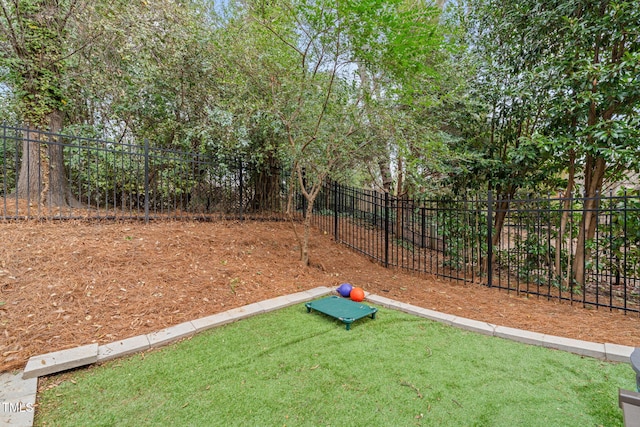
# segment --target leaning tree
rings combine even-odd
[[[334,177],[354,168],[375,139],[367,136],[367,120],[371,120],[371,102],[364,101],[372,92],[364,87],[375,78],[394,80],[385,87],[387,93],[411,80],[404,75],[420,65],[427,53],[437,49],[437,8],[420,3],[402,0],[343,2],[327,0],[313,2],[288,0],[275,2],[242,2],[241,13],[247,13],[241,21],[244,34],[238,37],[262,45],[253,62],[261,66],[256,71],[261,77],[263,91],[259,91],[263,105],[277,121],[284,137],[282,149],[293,164],[293,176],[304,198],[304,234],[301,240],[301,257],[304,264],[308,264],[309,229],[315,201],[328,177]]]

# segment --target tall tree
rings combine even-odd
[[[286,135],[286,150],[293,163],[298,184],[305,199],[305,214],[304,235],[301,243],[302,261],[306,264],[309,260],[308,249],[309,231],[314,202],[328,176],[337,176],[356,163],[372,140],[365,137],[366,117],[363,99],[371,94],[370,88],[363,88],[365,73],[370,83],[373,76],[385,76],[387,97],[391,98],[400,94],[395,88],[408,86],[411,67],[418,68],[424,59],[424,52],[433,48],[431,37],[436,28],[432,9],[419,2],[397,1],[345,1],[325,0],[310,2],[293,0],[278,2],[255,2],[250,4],[250,20],[258,25],[264,35],[272,40],[270,47],[260,53],[260,60],[270,57],[278,59],[264,68],[274,71],[266,77],[269,84],[269,108],[279,120]]]
[[[467,33],[468,56],[466,60],[471,72],[467,96],[474,101],[467,106],[468,117],[464,119],[463,131],[465,143],[460,146],[475,160],[457,178],[459,186],[470,187],[488,186],[494,193],[499,202],[494,220],[493,245],[499,241],[510,202],[521,188],[539,188],[541,183],[548,178],[551,157],[540,145],[540,131],[545,123],[550,102],[548,81],[556,76],[540,66],[544,64],[544,51],[537,55],[523,54],[529,47],[529,34],[526,27],[527,21],[518,6],[510,3],[497,6],[494,1],[470,1],[466,14],[462,17]]]
[[[588,241],[594,237],[600,194],[607,175],[621,170],[638,168],[637,104],[640,99],[640,43],[640,9],[632,1],[553,1],[527,0],[516,2],[498,2],[491,0],[470,0],[466,7],[472,46],[487,46],[482,64],[493,64],[490,69],[479,69],[479,83],[492,81],[496,66],[508,80],[499,81],[488,93],[493,94],[506,93],[508,102],[496,105],[491,115],[492,128],[497,117],[516,124],[505,129],[517,144],[527,143],[532,155],[527,164],[537,164],[544,154],[563,160],[565,169],[571,172],[569,183],[574,183],[573,173],[582,172],[585,201],[573,268],[574,281],[584,284],[584,267],[588,258]],[[522,129],[527,129],[527,123],[536,123],[535,133],[522,134]],[[519,105],[526,107],[518,112],[513,109]]]
[[[380,186],[383,190],[400,196],[407,193],[428,167],[423,167],[429,162],[433,167],[437,161],[416,160],[425,152],[442,148],[434,136],[433,125],[418,118],[426,109],[438,103],[437,89],[442,83],[438,69],[442,61],[443,30],[439,21],[441,9],[428,2],[416,1],[389,1],[384,4],[363,2],[353,5],[352,23],[349,37],[353,44],[352,58],[355,64],[361,93],[360,104],[364,112],[367,134],[372,140],[369,146],[372,161],[378,167]],[[395,186],[392,188],[395,173]]]
[[[355,151],[353,134],[358,130],[358,115],[349,86],[346,82],[349,47],[345,32],[345,25],[337,4],[327,0],[314,3],[293,1],[283,2],[267,11],[262,7],[253,10],[252,19],[275,41],[274,50],[280,58],[287,58],[288,62],[279,66],[278,73],[269,76],[271,109],[282,125],[286,136],[287,150],[291,159],[298,186],[306,201],[304,208],[304,230],[300,243],[302,263],[309,264],[309,249],[310,229],[314,203],[327,176],[332,172],[344,166],[345,159]]]
[[[73,53],[68,50],[69,31],[75,13],[85,5],[81,0],[58,1],[50,0],[17,0],[10,2],[2,0],[2,14],[0,21],[0,65],[7,70],[7,84],[18,103],[19,114],[27,124],[23,139],[22,162],[17,191],[19,197],[60,206],[77,203],[68,188],[63,166],[62,147],[58,141],[51,140],[43,131],[58,133],[62,127],[63,109],[66,101],[63,88],[68,56]]]
[[[27,123],[18,191],[19,196],[60,206],[78,204],[66,185],[61,144],[42,136],[57,134],[63,126],[70,130],[89,127],[94,133],[112,140],[127,137],[128,142],[147,139],[154,145],[200,151],[218,149],[215,143],[224,133],[217,104],[220,75],[218,46],[212,43],[213,26],[209,12],[200,2],[157,1],[152,5],[145,1],[80,1],[19,0],[9,3],[3,2],[3,65],[9,70],[7,84],[20,107],[20,117]]]
[[[589,241],[595,236],[600,196],[607,176],[625,170],[638,169],[640,161],[637,150],[640,140],[638,129],[640,89],[640,9],[634,2],[622,1],[579,2],[571,2],[571,8],[567,10],[565,4],[543,10],[560,16],[565,23],[561,27],[561,35],[566,42],[559,51],[557,66],[562,68],[563,73],[559,88],[565,96],[556,98],[555,117],[569,117],[575,139],[568,152],[583,160],[584,202],[582,224],[578,238],[573,267],[574,281],[580,285],[584,284],[585,266],[589,258]],[[550,128],[549,134],[555,137],[557,131]]]

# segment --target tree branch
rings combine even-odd
[[[10,16],[5,4],[3,0],[0,3],[2,6],[2,13],[6,21],[6,25],[0,25],[0,29],[7,37],[14,50],[20,58],[23,54],[23,50],[18,40],[18,37],[14,28],[12,24],[13,20]],[[17,11],[17,0],[14,0],[14,7]],[[19,16],[16,12],[15,20],[19,20]]]

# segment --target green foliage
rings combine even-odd
[[[139,209],[144,206],[145,194],[145,154],[144,147],[126,144],[116,144],[95,140],[82,140],[86,143],[82,147],[71,145],[65,149],[69,179],[81,201],[90,205],[108,209]],[[193,153],[173,152],[160,152],[153,149],[149,155],[149,196],[152,209],[187,208],[190,198],[202,197],[203,188],[207,190],[208,181],[215,175],[228,175],[228,169],[224,163],[203,158],[200,163],[196,163]]]
[[[345,29],[351,48],[351,60],[367,70],[375,78],[385,76],[392,84],[385,84],[381,81],[376,82],[392,92],[384,95],[392,98],[396,94],[401,97],[400,102],[411,103],[416,100],[415,95],[424,81],[422,77],[426,75],[435,76],[436,71],[431,61],[434,54],[442,45],[442,35],[438,27],[439,8],[418,2],[401,0],[370,0],[362,1],[353,0],[337,3],[337,14],[345,23]],[[369,96],[377,94],[368,92]]]
[[[474,84],[475,95],[488,106],[487,115],[491,128],[487,154],[496,161],[488,165],[493,182],[502,185],[534,186],[545,174],[536,176],[535,171],[544,170],[550,175],[566,168],[570,153],[585,165],[585,177],[593,176],[587,156],[604,159],[611,171],[637,169],[638,121],[637,103],[640,98],[640,83],[636,77],[640,71],[640,45],[634,35],[640,31],[640,12],[633,2],[615,1],[596,3],[576,0],[547,2],[529,0],[516,3],[473,0],[465,3],[469,14],[460,19],[468,30],[470,51],[474,55],[477,74]],[[499,162],[506,166],[500,173]],[[503,181],[509,176],[512,182]]]
[[[63,80],[66,67],[67,26],[68,16],[74,13],[76,2],[66,1],[53,3],[45,0],[20,0],[15,2],[3,3],[3,13],[0,19],[0,67],[6,70],[6,82],[17,103],[20,117],[35,126],[48,126],[48,116],[63,109],[66,102],[63,87]]]
[[[459,201],[443,196],[437,203],[437,215],[431,228],[435,228],[436,234],[444,243],[443,247],[447,265],[461,271],[465,271],[469,265],[480,266],[487,255],[487,218],[482,206],[476,202],[470,201]]]
[[[80,201],[87,204],[104,208],[137,208],[144,198],[144,183],[141,177],[144,170],[144,158],[139,155],[132,155],[131,148],[120,146],[110,147],[101,142],[94,142],[81,147],[68,147],[65,151],[70,182],[74,183],[74,189],[77,193]]]
[[[237,74],[236,80],[250,82],[253,89],[251,103],[279,120],[283,137],[280,149],[305,172],[306,183],[319,183],[327,173],[342,180],[351,179],[353,172],[380,153],[377,147],[385,147],[390,136],[398,146],[405,140],[416,141],[416,132],[404,132],[413,126],[409,117],[398,109],[399,102],[416,103],[416,86],[423,86],[423,76],[435,74],[428,56],[442,43],[437,30],[438,9],[421,4],[402,1],[339,2],[329,0],[318,2],[250,2],[250,8],[239,8],[236,24],[243,33],[232,33],[238,52],[233,64],[242,71],[252,70],[250,79]]]
[[[508,247],[498,252],[497,261],[501,268],[513,273],[525,283],[530,284],[560,286],[560,281],[556,280],[552,274],[553,268],[552,264],[556,253],[556,248],[552,244],[548,236],[540,234],[541,230],[539,224],[529,222],[529,224],[517,229],[514,235],[509,235],[507,243]],[[562,259],[566,263],[567,252],[565,248]]]
[[[82,5],[68,18],[69,28],[66,48],[64,84],[67,127],[94,128],[94,135],[102,139],[135,141],[140,144],[146,137],[153,146],[213,153],[232,138],[226,115],[227,111],[218,102],[222,88],[218,46],[211,42],[215,37],[208,8],[198,2],[176,3],[172,1],[158,1],[151,5],[145,0],[128,1],[73,2]]]
[[[19,146],[14,139],[1,138],[0,143],[0,176],[2,177],[0,187],[0,195],[7,196],[13,193],[17,184],[17,172],[18,170],[16,162],[16,156]],[[15,138],[14,134],[11,138]]]
[[[533,188],[550,176],[550,154],[540,149],[540,127],[543,122],[548,103],[543,89],[536,86],[544,77],[539,69],[527,69],[528,64],[532,64],[533,58],[522,57],[521,48],[523,35],[521,29],[515,30],[519,25],[524,26],[519,9],[514,6],[512,11],[508,6],[495,7],[492,2],[472,1],[466,5],[470,13],[458,16],[460,23],[467,32],[468,53],[461,62],[468,68],[464,72],[468,77],[467,94],[471,99],[459,104],[458,121],[454,124],[461,132],[462,139],[457,141],[454,149],[467,158],[466,167],[459,169],[450,181],[450,185],[461,188],[482,187],[488,184],[506,198],[519,188]]]
[[[599,226],[598,234],[605,237],[599,240],[596,249],[603,255],[599,260],[599,267],[601,271],[610,271],[616,278],[617,282],[621,273],[631,277],[640,277],[640,190],[620,190],[615,198],[608,199],[606,204],[602,208],[608,214],[608,221],[603,221]]]

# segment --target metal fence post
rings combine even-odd
[[[306,219],[307,213],[307,199],[304,195],[304,192],[303,195],[302,202],[303,214],[303,218]],[[302,168],[302,182],[303,190],[306,191],[307,182],[306,179],[306,168]]]
[[[385,195],[384,202],[385,202],[384,209],[384,215],[385,233],[384,237],[385,245],[385,254],[384,252],[385,262],[384,260],[385,267],[389,267],[389,200],[389,193],[385,191]]]
[[[243,179],[243,174],[242,159],[238,159],[239,167],[239,193],[238,197],[239,201],[239,220],[243,222],[243,194],[244,190]]]
[[[487,214],[487,286],[492,287],[492,274],[493,264],[492,266],[493,256],[492,234],[493,210],[493,198],[492,191],[490,190],[488,191]]]
[[[338,225],[339,227],[338,206],[338,189],[339,187],[337,181],[334,181],[334,210],[333,208],[334,214],[334,241],[338,241],[339,236]]]
[[[144,186],[145,196],[144,208],[145,212],[145,223],[149,223],[149,143],[148,139],[144,139],[144,174],[145,182]]]
[[[625,187],[624,192],[624,198],[623,231],[625,237],[625,241],[623,257],[623,262],[622,264],[625,271],[624,290],[624,308],[626,314],[628,300],[627,287],[627,280],[628,274],[626,274],[627,270],[628,261],[627,256],[630,246],[627,239],[628,234],[628,222],[629,220],[627,216],[628,208],[628,203],[627,190]],[[617,282],[620,282],[620,270],[616,269]],[[637,385],[639,386],[638,390],[640,393],[640,384]]]
[[[424,248],[423,249],[427,247],[426,240],[426,211],[424,206],[423,205],[420,209],[421,215],[421,248]],[[435,236],[429,236],[432,238]]]

